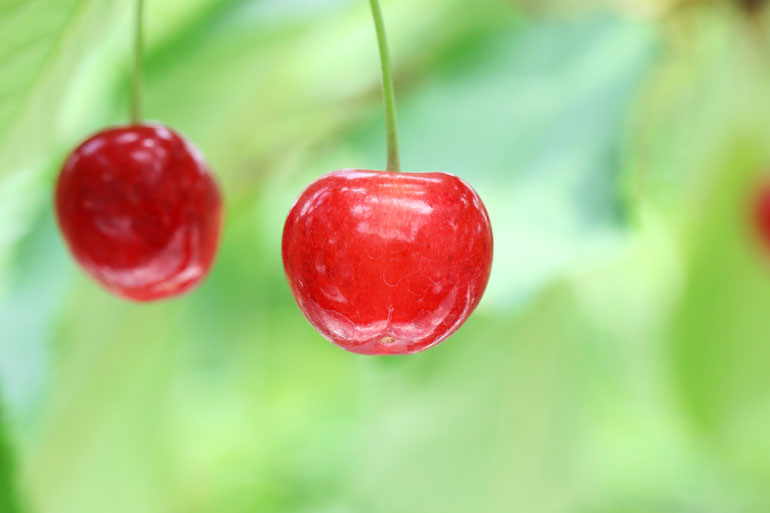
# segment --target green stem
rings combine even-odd
[[[133,124],[140,124],[143,118],[142,109],[142,65],[144,49],[143,44],[144,35],[143,28],[144,0],[136,0],[135,38],[134,45],[134,58],[133,81],[132,95],[131,120]]]
[[[387,144],[387,170],[395,172],[401,171],[401,166],[399,150],[397,126],[395,97],[390,58],[384,22],[381,9],[379,4],[379,0],[370,0],[370,3],[376,30],[381,60],[383,81],[383,89],[385,106]]]

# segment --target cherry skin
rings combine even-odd
[[[141,124],[108,129],[95,134],[80,145],[66,160],[58,180],[55,199],[60,228],[75,258],[86,271],[111,292],[133,301],[152,301],[185,293],[201,282],[211,267],[217,250],[222,220],[222,201],[220,192],[201,154],[189,141],[165,126],[154,124]]]
[[[427,349],[446,339],[464,323],[479,303],[488,281],[492,264],[493,240],[489,217],[480,198],[468,184],[453,175],[442,173],[399,173],[359,170],[342,170],[325,175],[314,182],[303,192],[292,207],[285,224],[282,243],[283,261],[291,290],[300,308],[311,324],[328,340],[349,351],[361,354],[409,354]]]

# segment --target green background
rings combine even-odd
[[[452,172],[471,182],[488,206],[495,234],[495,262],[488,292],[474,316],[449,342],[410,357],[376,358],[351,355],[324,341],[303,319],[286,286],[279,252],[282,223],[294,198],[317,176],[335,169],[384,167],[384,132],[377,47],[365,0],[147,0],[146,115],[182,131],[202,149],[223,186],[228,209],[220,256],[208,280],[193,295],[147,306],[126,303],[108,295],[76,269],[59,236],[51,206],[51,191],[61,162],[77,143],[102,126],[126,122],[134,3],[127,0],[0,0],[0,369],[6,434],[0,442],[0,512],[52,513],[767,513],[770,509],[770,261],[752,235],[750,205],[770,161],[770,45],[768,17],[738,1],[608,0],[383,0],[395,68],[405,170]]]

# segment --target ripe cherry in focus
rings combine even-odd
[[[107,289],[120,296],[137,301],[151,301],[175,296],[189,291],[202,281],[212,265],[218,246],[222,217],[222,202],[219,189],[199,151],[189,141],[165,126],[153,124],[136,124],[101,131],[83,142],[67,159],[59,177],[55,197],[59,225],[73,255],[84,269]]]
[[[396,173],[345,169],[322,176],[306,189],[292,207],[284,228],[282,249],[285,269],[293,295],[308,320],[325,337],[346,350],[363,354],[404,354],[422,351],[446,339],[462,325],[479,303],[490,276],[493,248],[492,231],[486,209],[478,196],[468,184],[453,175],[442,173]]]

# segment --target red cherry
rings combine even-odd
[[[210,269],[217,250],[222,218],[222,204],[220,192],[200,152],[188,141],[165,126],[143,124],[108,129],[94,135],[81,144],[67,159],[59,177],[56,193],[56,205],[60,228],[74,256],[86,271],[109,290],[123,297],[138,301],[149,301],[170,297],[189,291],[201,281]]]
[[[760,185],[754,199],[753,210],[753,221],[756,233],[760,243],[766,249],[770,250],[770,181]]]
[[[481,200],[469,185],[455,176],[443,173],[398,173],[358,170],[343,170],[324,175],[305,190],[292,207],[284,228],[282,249],[284,266],[293,295],[308,320],[323,336],[346,350],[362,354],[404,354],[422,351],[443,341],[461,326],[479,303],[490,275],[493,247],[493,240],[489,217]]]

